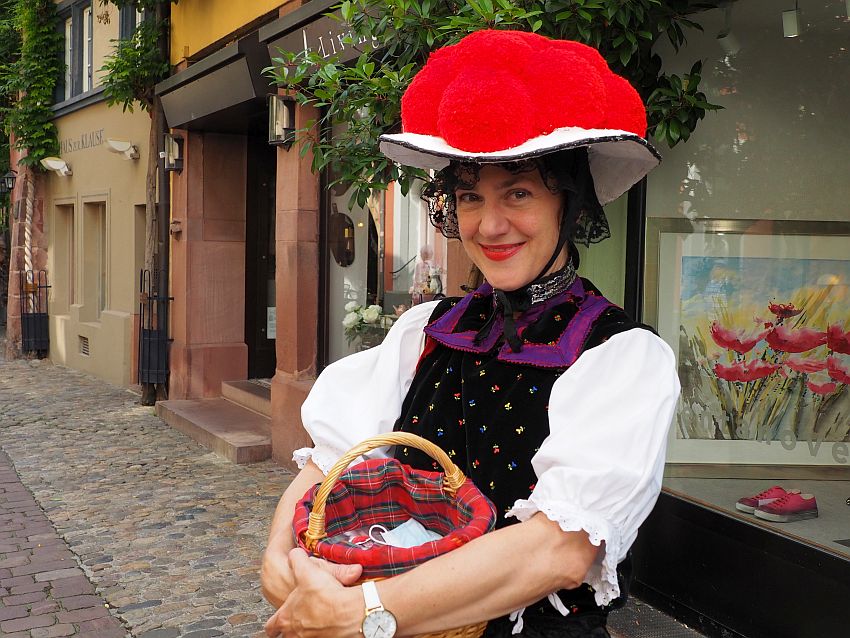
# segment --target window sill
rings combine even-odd
[[[54,118],[61,117],[100,102],[104,101],[104,85],[100,86],[55,104],[51,107],[54,113]]]

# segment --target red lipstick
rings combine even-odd
[[[524,243],[519,243],[515,244],[493,245],[479,245],[484,256],[493,261],[501,261],[509,259],[517,253],[524,245]]]

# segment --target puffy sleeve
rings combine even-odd
[[[293,453],[293,459],[301,469],[309,458],[326,474],[335,462],[354,445],[371,436],[390,431],[400,413],[403,400],[411,383],[424,341],[423,329],[438,301],[415,306],[400,316],[380,345],[348,356],[329,365],[318,377],[301,409],[302,422],[315,447],[298,449]],[[377,450],[366,456],[383,456],[384,452]]]
[[[606,605],[619,595],[616,568],[636,538],[639,526],[651,512],[660,491],[665,458],[667,435],[680,391],[673,354],[668,345],[648,330],[633,329],[613,336],[606,342],[585,352],[553,385],[549,405],[550,433],[531,461],[538,479],[529,499],[517,501],[508,514],[524,521],[539,511],[568,531],[585,530],[594,546],[604,543],[585,580],[594,588],[597,605]]]

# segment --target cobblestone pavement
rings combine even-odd
[[[139,638],[203,638],[217,636],[257,637],[270,610],[258,590],[259,559],[275,505],[291,476],[271,462],[239,467],[221,459],[161,422],[150,407],[139,406],[135,395],[87,375],[39,360],[0,362],[0,447],[14,467],[0,453],[0,531],[0,565],[0,636],[133,636]]]
[[[216,456],[157,419],[152,408],[140,406],[134,394],[82,373],[37,360],[5,362],[2,358],[3,333],[0,329],[0,638],[46,638],[64,636],[156,638],[260,637],[263,622],[271,611],[258,590],[259,559],[276,502],[292,477],[273,462],[238,467]],[[698,634],[633,598],[624,610],[610,617],[613,638],[699,638]]]

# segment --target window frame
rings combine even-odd
[[[59,20],[59,32],[63,41],[61,63],[63,68],[56,90],[56,101],[60,102],[69,100],[94,90],[93,50],[94,33],[94,0],[71,0],[58,4],[57,9]],[[68,35],[70,30],[70,42]]]

